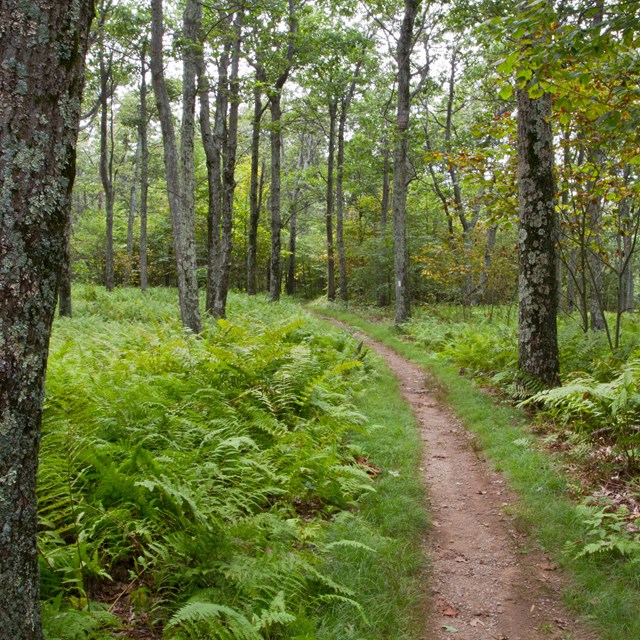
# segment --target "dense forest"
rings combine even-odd
[[[353,0],[173,1],[72,0],[56,3],[0,0],[0,558],[0,610],[9,611],[0,639],[165,638],[308,639],[418,638],[420,632],[420,551],[412,542],[424,535],[419,443],[405,406],[393,415],[368,397],[398,393],[381,363],[356,341],[310,316],[302,307],[363,327],[447,381],[453,398],[489,387],[500,403],[514,405],[509,421],[534,423],[510,447],[530,450],[535,440],[569,474],[549,491],[550,501],[567,499],[565,532],[542,543],[566,558],[585,597],[573,597],[576,611],[612,610],[618,622],[595,620],[603,639],[637,639],[640,497],[640,328],[636,312],[640,202],[639,3],[634,0],[498,1]],[[459,389],[450,369],[478,384]],[[524,505],[540,504],[522,482]],[[601,602],[593,593],[610,585]]]

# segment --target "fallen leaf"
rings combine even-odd
[[[449,625],[445,625],[441,627],[444,630],[450,633],[458,633],[458,632],[457,628],[454,627]]]
[[[558,568],[555,564],[547,562],[542,562],[539,566],[542,570],[549,571],[554,571]]]
[[[441,612],[443,616],[452,617],[456,617],[458,616],[458,612],[453,608],[452,607],[448,607]]]
[[[478,618],[474,618],[474,619],[470,621],[470,626],[475,627],[476,627],[479,625],[485,626],[483,622],[479,619]]]

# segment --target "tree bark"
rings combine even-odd
[[[395,324],[398,326],[408,321],[411,315],[409,281],[409,259],[407,235],[407,215],[406,211],[407,185],[408,132],[411,100],[410,89],[411,72],[410,63],[414,24],[420,0],[405,0],[404,16],[397,48],[396,57],[398,70],[396,132],[394,160],[392,207],[394,238],[394,262],[396,305]]]
[[[250,190],[250,207],[248,237],[247,272],[247,293],[254,296],[257,291],[257,248],[258,228],[260,212],[258,204],[259,196],[258,190],[259,182],[259,161],[260,125],[264,109],[261,99],[261,90],[260,83],[265,81],[264,70],[258,65],[254,89],[254,109],[252,123],[251,155]]]
[[[337,110],[337,103],[333,102],[329,104],[329,123],[328,146],[327,169],[326,204],[326,232],[327,254],[327,299],[331,301],[335,300],[335,264],[334,245],[333,222],[334,194],[334,171],[335,149],[335,141]]]
[[[234,28],[235,33],[231,59],[231,73],[229,79],[229,111],[224,148],[224,158],[222,178],[222,231],[218,279],[216,283],[213,317],[226,318],[226,307],[232,262],[233,203],[235,188],[235,173],[238,131],[238,118],[240,98],[239,66],[243,15],[239,12],[236,17]]]
[[[71,244],[72,224],[72,208],[70,199],[68,211],[65,217],[64,242],[64,249],[60,272],[60,277],[58,303],[58,312],[61,317],[72,317],[72,294],[71,290],[72,276]]]
[[[526,88],[517,91],[518,111],[518,173],[519,219],[518,241],[519,265],[519,370],[548,387],[559,384],[559,364],[557,338],[556,248],[557,228],[555,209],[554,159],[552,129],[548,120],[551,114],[551,97],[548,93],[538,99],[531,99]]]
[[[100,147],[99,170],[105,198],[106,222],[105,263],[105,286],[107,291],[111,291],[114,287],[113,214],[114,197],[113,180],[113,144],[109,144],[112,136],[112,129],[109,125],[110,112],[109,107],[109,98],[111,91],[110,85],[112,70],[112,60],[105,62],[104,34],[101,34],[100,61],[99,65],[100,73]]]
[[[140,281],[140,287],[143,292],[147,290],[148,286],[147,243],[147,213],[148,191],[148,157],[147,96],[146,71],[146,57],[147,43],[146,38],[142,46],[140,61],[140,99],[139,134],[141,150],[140,161]]]
[[[193,112],[195,105],[195,50],[185,51],[183,79],[183,105],[182,158],[189,166],[179,171],[178,153],[169,98],[164,78],[163,63],[163,17],[162,0],[152,0],[151,72],[162,132],[169,204],[171,214],[177,270],[181,318],[184,326],[199,334],[202,329],[199,309],[194,235],[192,158],[189,158],[189,148],[193,149]],[[185,12],[185,37],[194,42],[193,23],[198,20],[192,15],[202,8],[195,0],[189,0]]]
[[[296,49],[295,38],[297,31],[296,6],[294,0],[288,0],[288,21],[289,25],[288,36],[288,42],[285,65],[270,91],[269,98],[269,103],[271,118],[271,191],[270,195],[271,231],[271,249],[269,279],[270,300],[276,302],[280,300],[281,288],[281,174],[282,137],[281,130],[282,108],[281,104],[282,90],[289,77],[292,67],[294,54]]]
[[[124,284],[131,287],[133,260],[133,240],[135,219],[138,208],[138,187],[141,163],[142,147],[140,133],[140,127],[138,131],[136,146],[136,153],[134,169],[134,173],[130,189],[129,208],[127,223],[127,237],[126,241],[127,263],[124,275]]]
[[[21,0],[0,0],[0,138],[3,147],[0,156],[0,373],[0,585],[1,637],[5,640],[40,640],[42,636],[39,600],[39,578],[36,536],[37,525],[35,488],[47,354],[64,249],[65,221],[68,213],[75,170],[75,155],[88,33],[93,13],[93,2],[85,0],[32,1],[27,8]]]
[[[280,129],[281,125],[281,95],[279,91],[270,96],[271,130],[271,176],[270,199],[271,221],[271,246],[269,288],[271,301],[276,302],[280,300],[281,288],[281,230],[282,226],[281,219],[281,146],[282,142]]]

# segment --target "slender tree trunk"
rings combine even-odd
[[[398,69],[396,135],[394,162],[392,207],[394,230],[394,262],[396,305],[395,324],[398,326],[408,321],[411,315],[409,281],[409,257],[407,235],[407,219],[406,204],[408,183],[407,179],[408,133],[411,100],[410,91],[411,70],[410,57],[412,46],[414,24],[420,0],[405,0],[404,16],[396,56]]]
[[[378,255],[374,258],[377,262],[376,277],[377,301],[378,306],[387,306],[390,301],[390,293],[388,283],[387,251],[388,219],[390,200],[390,154],[386,146],[383,152],[383,178],[382,191],[381,214],[380,223],[378,231]]]
[[[344,302],[348,302],[347,277],[347,273],[344,240],[344,197],[343,188],[344,166],[345,140],[345,134],[347,114],[350,98],[353,93],[353,87],[351,93],[347,98],[342,100],[338,128],[336,180],[336,238],[338,253],[340,292],[340,299]]]
[[[258,202],[259,168],[260,125],[264,109],[261,99],[261,91],[259,83],[264,81],[264,73],[260,67],[256,73],[256,81],[254,87],[254,108],[252,124],[251,153],[250,192],[250,205],[248,239],[247,268],[247,293],[255,296],[257,289],[257,248],[258,228],[260,212]]]
[[[134,225],[138,207],[138,185],[140,172],[142,149],[140,133],[138,129],[136,148],[136,156],[133,179],[130,190],[129,208],[127,226],[127,238],[126,242],[127,262],[124,278],[124,282],[126,286],[130,286],[132,278],[133,256],[133,247]]]
[[[141,151],[140,162],[140,277],[140,287],[143,292],[147,290],[148,286],[147,243],[147,213],[148,191],[148,151],[147,118],[147,95],[146,72],[146,55],[147,43],[145,39],[142,46],[140,62],[140,100],[139,133]]]
[[[221,240],[222,202],[223,197],[222,176],[222,153],[225,142],[225,133],[228,105],[228,74],[230,45],[227,41],[222,49],[218,63],[218,80],[217,84],[213,132],[210,128],[208,81],[203,59],[200,59],[200,76],[202,89],[200,93],[201,109],[201,128],[203,144],[207,160],[209,200],[208,205],[207,233],[208,261],[206,297],[206,311],[215,317],[215,309],[216,291],[220,281],[222,255]]]
[[[64,240],[64,249],[60,272],[60,277],[58,303],[58,312],[61,317],[72,317],[72,294],[71,290],[72,276],[71,244],[72,226],[72,211],[71,202],[69,202],[69,208],[65,219]]]
[[[189,149],[193,150],[193,115],[195,96],[195,51],[193,46],[185,52],[183,80],[183,108],[182,157],[188,166],[179,170],[178,152],[169,99],[164,77],[162,48],[163,28],[162,0],[152,0],[151,70],[154,89],[162,131],[169,203],[171,213],[176,259],[181,317],[183,324],[195,333],[200,333],[202,329],[199,309],[194,235],[192,158]],[[189,0],[185,12],[185,38],[194,43],[197,30],[197,14],[202,6],[193,0]]]
[[[59,0],[55,3],[35,0],[27,5],[20,0],[2,0],[0,14],[0,135],[2,146],[0,157],[0,320],[0,562],[0,636],[5,640],[41,640],[38,556],[36,539],[37,521],[35,488],[48,346],[58,290],[60,267],[64,255],[65,229],[75,171],[75,155],[88,33],[94,6],[90,0]],[[23,160],[27,149],[30,162]]]
[[[99,170],[105,198],[106,222],[105,269],[105,286],[107,291],[111,291],[114,287],[113,214],[114,197],[113,180],[113,145],[109,144],[110,137],[109,116],[109,104],[110,82],[112,70],[112,61],[105,62],[105,53],[103,44],[101,41],[100,61],[99,65],[100,71],[100,103],[101,107],[100,128],[100,151]]]
[[[281,159],[281,119],[282,115],[281,108],[281,96],[279,91],[270,97],[271,129],[271,182],[270,197],[271,219],[271,247],[269,288],[271,301],[276,302],[280,300],[281,278]]]
[[[331,301],[335,300],[335,266],[334,245],[333,222],[334,194],[334,178],[335,144],[336,123],[337,113],[337,104],[334,102],[329,105],[329,130],[327,172],[326,203],[326,231],[327,253],[327,299]]]
[[[551,96],[546,94],[540,98],[531,99],[526,88],[517,91],[518,109],[518,184],[520,217],[518,236],[519,272],[519,370],[547,386],[559,385],[559,364],[557,339],[556,248],[557,226],[555,211],[554,156],[551,124],[548,120],[551,114]]]
[[[233,45],[231,60],[231,74],[229,80],[229,113],[224,146],[224,162],[222,180],[222,234],[220,252],[220,265],[215,295],[213,317],[223,318],[226,316],[226,307],[232,262],[233,203],[235,188],[235,173],[238,131],[238,118],[240,98],[239,68],[242,31],[242,14],[238,12],[235,22],[235,37]]]

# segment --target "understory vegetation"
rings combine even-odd
[[[622,348],[612,353],[604,334],[584,333],[571,317],[564,317],[558,326],[563,386],[549,390],[524,390],[517,376],[517,317],[514,309],[445,307],[441,305],[417,310],[413,321],[400,332],[392,326],[394,319],[371,309],[318,303],[314,308],[357,326],[435,374],[444,398],[476,438],[476,444],[499,471],[503,471],[522,502],[511,510],[524,530],[532,534],[574,578],[566,599],[600,629],[603,639],[640,638],[640,620],[637,613],[640,602],[640,426],[640,326],[635,316],[626,316]]]
[[[50,640],[113,637],[195,639],[315,639],[416,638],[419,624],[414,609],[421,600],[417,583],[422,561],[417,546],[424,524],[422,490],[417,479],[419,444],[411,416],[380,363],[359,353],[353,339],[310,318],[294,304],[269,305],[266,301],[232,295],[229,320],[209,321],[201,336],[193,336],[172,318],[176,292],[158,289],[145,295],[127,289],[106,294],[94,287],[79,287],[74,292],[75,318],[57,320],[51,344],[39,474],[40,552],[45,636]],[[379,402],[363,402],[373,392]]]

